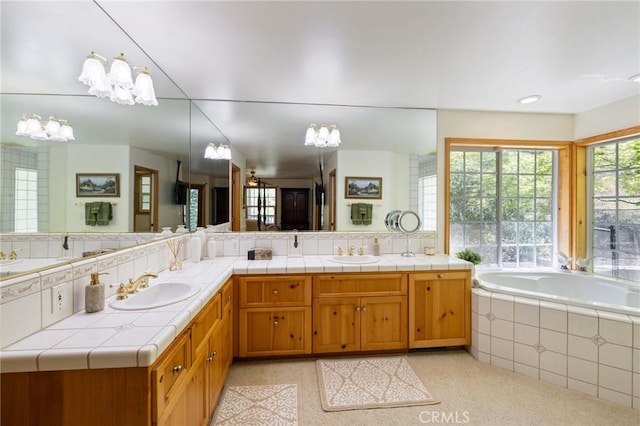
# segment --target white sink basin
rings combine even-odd
[[[333,262],[344,264],[360,264],[375,263],[379,261],[379,257],[370,255],[364,255],[346,256],[332,256],[327,259]]]
[[[15,259],[11,260],[0,260],[0,266],[7,266],[22,262],[22,259]]]
[[[129,298],[122,300],[115,300],[110,303],[111,307],[118,310],[141,310],[154,308],[168,305],[188,299],[197,293],[201,289],[186,283],[169,282],[165,283],[151,284],[148,288],[141,290],[137,293],[133,294],[129,294]]]

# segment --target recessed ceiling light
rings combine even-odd
[[[640,82],[640,73],[635,75],[634,75],[630,77],[629,76],[629,80],[633,81],[634,82]]]
[[[537,102],[541,97],[541,95],[532,95],[521,98],[516,102],[523,104],[528,104]]]

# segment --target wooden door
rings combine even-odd
[[[324,298],[314,299],[313,314],[314,318],[313,331],[313,353],[347,352],[360,351],[360,345],[361,325],[360,327],[361,316],[357,309],[360,307],[360,298],[356,297],[342,297],[338,298]]]
[[[407,300],[406,296],[390,296],[388,297],[363,297],[360,304],[361,326],[361,350],[379,350],[406,349],[408,346],[407,338],[408,334],[407,325]]]
[[[214,198],[215,196],[214,207],[213,224],[215,225],[224,223],[229,222],[229,188],[220,187],[216,187],[214,191]]]
[[[445,272],[423,273],[421,274],[410,274],[409,282],[410,290],[409,323],[410,334],[409,339],[410,347],[460,346],[470,344],[470,272]]]
[[[282,230],[309,230],[309,189],[301,189],[283,188],[281,191],[281,226]]]
[[[237,165],[232,163],[231,182],[232,191],[231,194],[231,203],[232,207],[231,212],[231,230],[235,232],[241,231],[241,203],[242,197],[241,186],[241,169]]]
[[[336,229],[336,173],[336,169],[334,169],[329,173],[328,198],[328,231],[335,231]]]
[[[134,232],[156,232],[158,229],[158,171],[135,165],[134,168],[135,174],[134,197]]]

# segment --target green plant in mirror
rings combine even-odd
[[[456,253],[457,258],[468,261],[476,265],[480,264],[483,260],[482,256],[478,253],[470,249],[465,249]]]

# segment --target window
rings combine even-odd
[[[594,272],[636,281],[640,281],[640,137],[634,137],[591,146],[589,150],[591,200],[589,209],[590,223],[590,244]]]
[[[138,211],[146,213],[150,212],[151,208],[151,175],[141,176],[139,183],[139,200]]]
[[[258,220],[258,212],[260,212],[260,222],[268,225],[275,224],[276,200],[276,188],[246,188],[246,198],[247,220]],[[260,203],[258,200],[260,197]]]
[[[38,195],[37,186],[38,174],[37,170],[19,168],[15,168],[15,207],[14,232],[38,232]]]
[[[449,182],[450,200],[449,223],[450,252],[455,253],[465,248],[479,252],[483,258],[483,265],[508,268],[549,266],[553,265],[555,219],[553,214],[555,202],[554,181],[556,155],[554,150],[508,149],[455,148],[450,152],[449,165]]]

